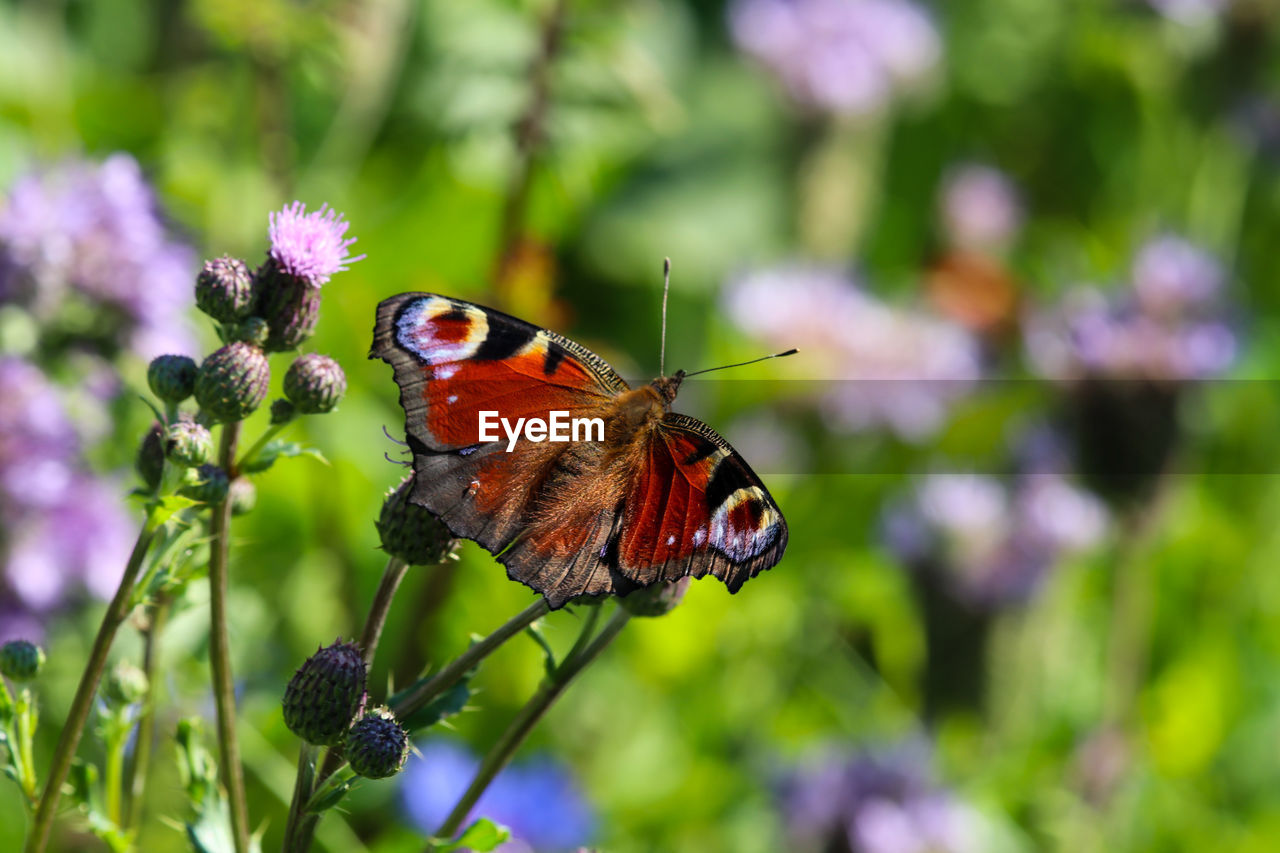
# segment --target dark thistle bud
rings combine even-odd
[[[46,660],[45,653],[42,648],[26,640],[11,640],[0,647],[0,673],[16,682],[24,682],[34,680],[39,674]]]
[[[227,474],[222,468],[212,464],[204,464],[195,469],[188,469],[188,478],[179,491],[181,495],[202,503],[211,504],[220,503],[227,498],[230,486]]]
[[[281,398],[274,400],[270,407],[271,421],[271,425],[281,425],[289,423],[295,418],[297,413],[293,403],[286,399]]]
[[[240,476],[231,482],[229,487],[228,498],[231,504],[231,511],[233,516],[243,515],[253,510],[256,504],[256,487],[248,477]]]
[[[169,403],[179,403],[191,396],[194,389],[198,368],[194,360],[184,355],[161,355],[151,361],[148,368],[147,377],[149,386],[158,398]]]
[[[145,698],[149,689],[149,682],[145,673],[135,665],[127,661],[120,661],[111,671],[104,683],[103,694],[107,701],[118,708],[134,704]]]
[[[212,437],[208,429],[202,425],[191,421],[179,420],[169,425],[165,432],[165,456],[172,463],[183,468],[195,468],[210,462],[214,454],[214,449]]]
[[[357,774],[366,778],[379,779],[393,776],[403,768],[409,752],[409,735],[387,707],[379,707],[370,711],[352,725],[346,737],[345,753],[352,770]]]
[[[298,357],[287,371],[284,381],[284,393],[300,414],[323,414],[332,411],[344,396],[346,389],[346,378],[339,364],[328,356],[312,353]]]
[[[257,273],[262,294],[260,312],[267,321],[269,330],[264,349],[269,352],[278,352],[296,349],[313,335],[318,322],[322,290],[281,270],[270,257]]]
[[[410,501],[414,479],[411,475],[386,497],[376,524],[384,551],[412,565],[428,565],[442,562],[452,549],[455,542],[450,533],[440,520],[426,509]]]
[[[195,397],[202,410],[216,422],[231,422],[241,420],[258,408],[267,394],[269,379],[269,369],[266,357],[260,349],[244,342],[233,342],[216,351],[206,358],[200,368],[195,387]]]
[[[144,485],[151,491],[155,491],[159,486],[162,477],[165,458],[164,436],[165,430],[162,424],[156,420],[150,427],[143,438],[135,459],[135,468]]]
[[[254,307],[256,294],[253,279],[246,265],[241,260],[225,256],[206,262],[198,276],[196,284],[196,303],[200,310],[219,322],[232,323],[248,315]]]
[[[673,582],[659,582],[635,591],[620,599],[620,604],[634,616],[643,617],[656,617],[665,615],[675,608],[682,601],[691,579],[687,576]]]
[[[260,317],[252,316],[243,320],[233,327],[228,336],[228,342],[237,341],[251,344],[259,348],[263,348],[268,340],[269,330],[267,322]]]
[[[339,641],[328,647],[322,648],[303,663],[288,684],[283,701],[283,715],[288,728],[305,741],[314,745],[332,745],[340,741],[352,723],[363,711],[365,701],[366,669],[362,654],[356,645]]]

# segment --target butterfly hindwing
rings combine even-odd
[[[619,572],[640,584],[713,574],[735,593],[745,581],[779,562],[789,536],[786,523],[767,489],[740,455],[708,425],[688,416],[668,412],[650,435],[646,461],[629,488],[618,548]]]

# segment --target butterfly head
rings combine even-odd
[[[685,371],[679,370],[669,377],[664,376],[654,380],[651,385],[657,392],[666,406],[670,406],[676,397],[680,386],[686,375]]]

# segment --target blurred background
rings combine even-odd
[[[340,411],[289,428],[330,460],[296,459],[259,478],[257,510],[237,522],[232,568],[232,635],[252,817],[278,847],[297,754],[278,707],[289,674],[317,645],[358,632],[384,563],[372,520],[401,470],[384,459],[404,421],[388,367],[366,360],[376,302],[404,290],[433,290],[496,306],[581,341],[638,382],[657,374],[663,256],[673,259],[667,365],[695,370],[798,345],[801,355],[687,383],[677,407],[716,426],[764,478],[792,528],[784,561],[735,595],[706,579],[667,618],[635,621],[555,709],[480,806],[516,833],[508,851],[787,851],[1274,850],[1280,842],[1280,501],[1276,235],[1280,215],[1280,11],[1268,0],[728,0],[316,0],[4,0],[0,19],[0,635],[40,638],[49,651],[40,755],[46,757],[134,531],[131,460],[151,414],[141,402],[147,359],[161,352],[207,353],[214,335],[189,308],[199,260],[228,252],[256,265],[266,249],[267,213],[296,198],[345,212],[364,258],[328,284],[313,350],[338,358],[351,382]],[[541,650],[521,637],[484,665],[471,710],[422,740],[404,775],[356,791],[346,815],[325,817],[318,841],[329,850],[416,851],[542,673]],[[483,550],[464,542],[459,563],[411,572],[397,600],[371,684],[405,683],[499,625],[532,600]],[[184,715],[208,716],[205,590],[196,583],[165,633],[162,734]],[[141,849],[182,850],[185,806],[166,737]],[[25,824],[15,787],[0,788],[0,848],[16,850]],[[546,620],[549,640],[563,648],[580,617],[563,611]],[[101,849],[99,841],[68,831],[66,849]]]

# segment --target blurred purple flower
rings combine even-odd
[[[119,486],[91,475],[83,468],[80,443],[59,392],[35,366],[14,357],[0,357],[0,531],[0,610],[6,621],[33,618],[60,606],[69,595],[84,589],[102,598],[111,595],[131,546],[129,537],[133,522],[124,507]]]
[[[821,404],[831,426],[841,431],[884,428],[907,440],[922,440],[936,431],[943,423],[953,402],[967,394],[981,374],[980,346],[967,331],[940,318],[882,303],[861,289],[848,276],[830,269],[797,266],[758,271],[730,283],[725,296],[729,315],[741,328],[780,348],[801,344],[810,363],[828,368]]]
[[[144,358],[190,348],[191,332],[185,314],[190,298],[195,257],[192,248],[172,239],[158,208],[158,204],[136,161],[127,154],[115,154],[99,164],[73,161],[17,179],[0,208],[0,302],[22,304],[43,323],[55,319],[72,296],[82,298],[95,313],[95,333],[109,337],[113,346],[131,348]]]
[[[1194,24],[1214,17],[1226,9],[1232,0],[1147,0],[1148,4],[1166,18],[1187,24]]]
[[[940,215],[947,238],[954,247],[980,251],[997,251],[1006,248],[1015,238],[1022,224],[1024,214],[1017,189],[1007,175],[991,166],[976,164],[964,164],[954,168],[945,176],[940,197]]]
[[[792,98],[806,106],[836,113],[858,115],[871,113],[885,106],[891,98],[919,83],[938,63],[942,45],[932,21],[920,7],[907,0],[734,0],[729,9],[729,27],[736,44],[777,76]]]
[[[507,766],[481,797],[470,819],[483,816],[509,827],[513,838],[498,849],[504,853],[550,853],[574,849],[587,842],[594,831],[595,817],[573,778],[564,766],[549,757],[539,756]],[[459,743],[442,740],[432,740],[418,746],[421,754],[412,756],[400,778],[399,796],[402,808],[409,821],[423,833],[435,833],[466,788],[480,761]]]
[[[986,848],[989,832],[983,819],[975,810],[932,782],[927,752],[922,745],[913,743],[874,753],[826,754],[822,759],[787,774],[780,787],[780,805],[789,832],[789,850],[836,853],[975,853]]]
[[[889,509],[883,522],[885,543],[905,565],[921,573],[937,573],[953,597],[973,607],[994,608],[1024,602],[1035,593],[1047,572],[1061,556],[1093,547],[1101,540],[1107,528],[1107,511],[1098,501],[1050,471],[1037,471],[1020,475],[1009,485],[994,477],[971,474],[936,474],[925,478],[908,500]]]
[[[1224,277],[1215,259],[1177,237],[1162,236],[1144,245],[1136,254],[1132,272],[1132,291],[1112,299],[1092,287],[1077,287],[1053,308],[1032,313],[1024,324],[1025,342],[1031,365],[1040,375],[1055,379],[1105,378],[1186,381],[1208,378],[1222,373],[1236,357],[1236,335],[1223,318],[1219,299]]]
[[[349,226],[341,214],[324,204],[318,210],[308,214],[304,203],[296,201],[277,212],[271,213],[269,218],[270,254],[282,270],[316,288],[327,283],[332,275],[348,269],[347,264],[363,259],[364,255],[352,257],[348,253],[349,247],[356,242],[356,238],[344,238]]]

